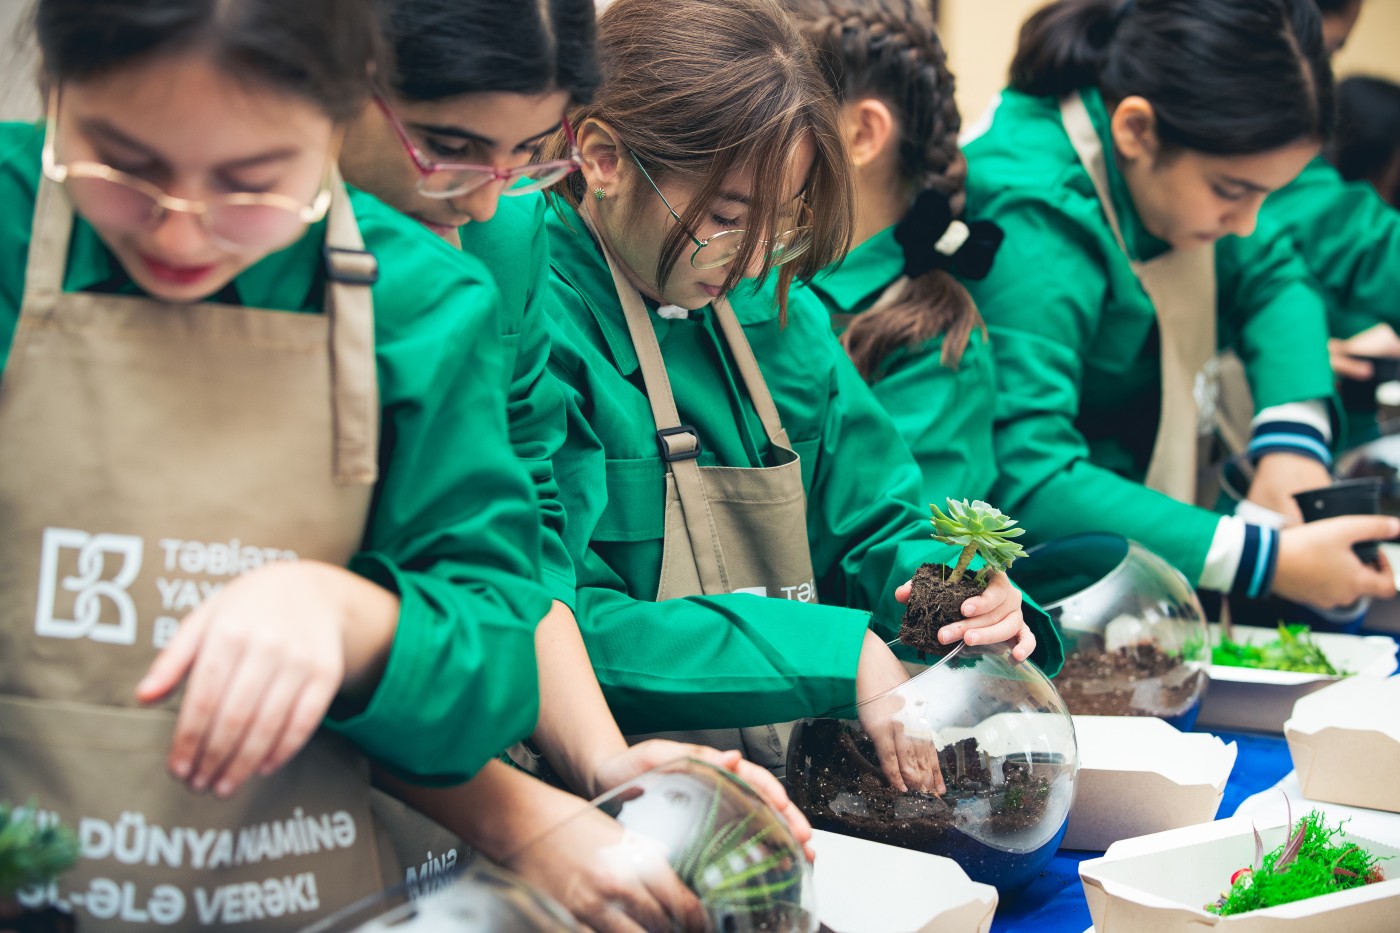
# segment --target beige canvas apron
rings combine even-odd
[[[1220,363],[1217,358],[1215,249],[1212,245],[1190,250],[1171,250],[1154,260],[1132,262],[1133,270],[1155,309],[1161,344],[1161,408],[1158,427],[1145,482],[1147,486],[1187,503],[1213,506],[1218,496],[1213,447],[1217,433],[1227,449],[1237,453],[1245,443],[1238,426],[1222,422],[1218,396]],[[1118,244],[1129,255],[1112,201],[1104,151],[1081,95],[1075,93],[1061,100],[1061,115],[1067,134],[1089,175]]]
[[[343,566],[360,546],[376,474],[379,421],[371,297],[375,268],[338,181],[329,218],[326,314],[298,314],[212,304],[176,305],[135,297],[62,292],[73,213],[62,189],[45,180],[38,195],[20,318],[0,391],[0,595],[0,799],[34,802],[77,832],[83,851],[78,866],[48,890],[23,894],[21,902],[55,898],[76,911],[82,930],[132,930],[160,926],[291,930],[403,877],[372,825],[367,762],[347,742],[323,732],[273,777],[252,779],[227,801],[191,793],[165,771],[179,698],[141,709],[133,690],[182,617],[234,577],[271,561],[305,557]]]
[[[637,356],[666,468],[664,544],[657,600],[697,595],[744,593],[780,598],[800,592],[817,602],[806,525],[806,499],[799,458],[792,447],[742,327],[726,300],[716,300],[711,307],[778,462],[764,468],[702,467],[698,464],[701,440],[693,428],[681,424],[662,354],[648,313],[639,295],[607,257]],[[776,770],[783,767],[791,723],[735,729],[702,730],[628,737],[632,741],[658,737],[741,750],[752,761]]]

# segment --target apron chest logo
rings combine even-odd
[[[85,638],[105,644],[132,646],[138,642],[138,622],[143,618],[153,623],[152,644],[161,649],[177,631],[179,619],[219,592],[227,580],[272,562],[297,560],[294,551],[246,545],[237,538],[219,543],[163,537],[152,550],[154,579],[140,579],[147,548],[139,536],[50,527],[43,532],[34,628],[38,636],[70,640]]]
[[[49,528],[44,531],[41,556],[38,602],[36,609],[35,630],[38,635],[64,639],[86,638],[109,644],[134,645],[137,637],[137,619],[135,603],[128,591],[141,569],[144,543],[140,537],[114,534],[89,534],[80,530]],[[64,619],[57,609],[59,589],[73,594]],[[76,571],[60,577],[60,564],[72,566],[72,560],[65,560],[65,552],[76,553]]]

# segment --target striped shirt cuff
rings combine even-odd
[[[1254,524],[1246,524],[1244,532],[1243,544],[1237,569],[1230,589],[1232,593],[1251,599],[1261,599],[1270,593],[1278,558],[1279,531]]]
[[[1329,467],[1332,463],[1330,414],[1326,405],[1320,400],[1286,403],[1259,410],[1251,424],[1251,440],[1248,450],[1249,459],[1254,462],[1271,453],[1285,452],[1310,457]]]

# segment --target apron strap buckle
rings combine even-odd
[[[333,281],[351,285],[370,286],[378,282],[379,272],[376,256],[365,250],[349,249],[325,245],[323,251],[328,278]]]
[[[661,459],[668,463],[683,460],[697,459],[701,455],[702,447],[698,433],[694,427],[687,425],[677,427],[657,430],[656,437]]]

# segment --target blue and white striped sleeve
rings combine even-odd
[[[1199,583],[1203,589],[1232,593],[1252,599],[1262,598],[1270,593],[1278,559],[1279,530],[1250,522],[1236,516],[1222,516],[1216,528]]]
[[[1251,438],[1248,449],[1249,459],[1256,463],[1267,454],[1283,452],[1310,457],[1329,467],[1332,463],[1331,442],[1332,436],[1330,419],[1325,402],[1318,400],[1283,404],[1260,410],[1251,422]]]

